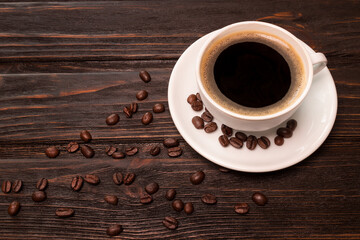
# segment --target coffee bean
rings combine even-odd
[[[277,129],[277,135],[281,136],[285,138],[289,138],[291,137],[293,133],[292,132],[289,128],[282,128],[284,127]]]
[[[156,193],[159,189],[159,185],[155,182],[149,184],[145,187],[145,191],[150,194],[152,194]]]
[[[13,192],[17,193],[21,191],[23,183],[22,184],[22,180],[15,180],[13,186],[12,184],[12,188]]]
[[[236,132],[235,135],[235,137],[239,139],[243,142],[245,142],[247,139],[247,135],[245,133],[241,132]]]
[[[157,156],[160,152],[161,150],[159,146],[153,146],[150,150],[150,154],[153,156]]]
[[[144,204],[148,204],[152,202],[153,200],[152,196],[146,193],[142,193],[140,196],[140,203]]]
[[[266,137],[265,136],[261,136],[261,137],[257,139],[257,142],[260,147],[264,149],[267,149],[271,144],[270,140]]]
[[[230,144],[235,148],[239,149],[243,147],[243,141],[242,141],[239,139],[235,137],[231,137],[229,140]]]
[[[36,185],[36,188],[41,191],[45,190],[47,188],[48,184],[48,180],[46,178],[43,178],[39,179]]]
[[[291,130],[292,131],[294,131],[296,129],[297,125],[297,121],[293,119],[292,119],[288,121],[286,127],[287,128]]]
[[[197,98],[195,94],[192,94],[188,96],[187,101],[189,104],[192,104],[192,102],[197,101]]]
[[[146,99],[148,96],[148,92],[146,90],[142,90],[140,91],[136,94],[136,98],[141,101],[142,100]]]
[[[86,174],[84,178],[85,181],[90,184],[94,185],[98,185],[100,183],[100,179],[97,175],[91,174]]]
[[[32,195],[32,200],[35,202],[41,202],[46,200],[47,196],[46,192],[42,191],[34,191]]]
[[[122,159],[126,157],[126,154],[122,152],[114,152],[112,155],[113,158],[116,159]]]
[[[189,215],[193,213],[194,209],[193,204],[190,202],[186,203],[185,202],[184,208],[184,212]]]
[[[173,138],[166,138],[165,140],[164,138],[163,145],[167,148],[175,147],[179,146],[179,141],[177,139]]]
[[[71,187],[73,191],[80,191],[83,185],[83,181],[84,181],[83,177],[79,176],[77,176],[73,178],[71,183]]]
[[[138,109],[138,104],[135,102],[134,102],[130,104],[130,108],[129,108],[132,113],[136,113]]]
[[[227,173],[231,171],[232,170],[222,167],[220,167],[218,168],[220,172]]]
[[[129,147],[125,149],[125,151],[126,155],[131,156],[135,155],[138,151],[138,148],[136,147]]]
[[[204,120],[198,116],[194,116],[192,119],[192,122],[195,128],[198,129],[203,129],[204,127]]]
[[[146,112],[142,117],[141,122],[145,125],[147,125],[151,123],[153,119],[153,116],[151,112]]]
[[[201,101],[197,100],[195,102],[194,100],[191,104],[191,108],[195,111],[201,111],[203,108],[203,103]]]
[[[211,122],[213,119],[213,115],[212,117],[211,113],[206,110],[204,110],[206,111],[202,113],[201,118],[206,122]]]
[[[162,222],[165,227],[171,230],[175,230],[178,226],[178,222],[175,218],[171,217],[165,217],[163,221]]]
[[[80,132],[80,138],[86,143],[90,142],[92,140],[92,136],[91,135],[87,130],[84,130]]]
[[[276,136],[274,140],[274,143],[279,146],[283,145],[284,141],[284,138],[281,136]]]
[[[179,147],[172,147],[174,148],[169,148],[168,151],[168,156],[173,157],[177,157],[181,155],[182,153],[182,149]]]
[[[113,205],[117,205],[118,204],[118,200],[117,196],[113,195],[106,195],[104,198],[104,200],[108,203]]]
[[[244,214],[248,213],[250,207],[249,206],[247,203],[239,203],[234,206],[234,211],[239,214]]]
[[[2,184],[1,189],[3,193],[10,193],[11,191],[12,184],[9,180],[5,180]]]
[[[181,200],[177,199],[172,202],[172,206],[175,211],[180,212],[183,210],[184,206],[184,204]]]
[[[161,113],[165,111],[165,106],[161,103],[156,103],[153,107],[153,112],[156,113]]]
[[[73,209],[69,208],[58,208],[57,210],[56,208],[55,215],[61,218],[65,218],[72,217],[74,215],[75,211]]]
[[[198,171],[194,173],[190,176],[190,181],[193,185],[197,185],[201,183],[204,179],[205,177],[205,173],[202,171]]]
[[[79,148],[79,144],[76,142],[70,142],[67,146],[66,148],[69,153],[73,153],[77,151]]]
[[[250,134],[247,138],[247,140],[246,145],[249,150],[254,150],[256,148],[257,144],[257,138],[255,136],[251,135]]]
[[[60,151],[54,146],[51,146],[47,148],[45,152],[46,155],[50,158],[55,158],[59,155]]]
[[[126,175],[125,175],[123,180],[125,185],[130,185],[135,180],[136,176],[135,174],[130,172],[131,173],[126,173]]]
[[[123,109],[123,111],[125,115],[127,118],[131,118],[133,113],[130,109],[129,107],[125,106]]]
[[[166,199],[170,201],[174,199],[176,195],[176,190],[174,189],[170,189],[166,192],[165,197]]]
[[[123,182],[123,175],[119,172],[115,172],[112,177],[113,181],[116,185],[121,185]]]
[[[257,192],[252,195],[252,199],[254,202],[256,204],[260,206],[264,206],[267,202],[268,201],[266,196],[263,194],[259,192]]]
[[[114,224],[116,225],[110,225],[112,226],[108,227],[106,231],[107,235],[112,236],[116,236],[120,234],[123,230],[122,226],[118,224]]]
[[[205,194],[203,195],[202,195],[201,199],[203,203],[211,205],[214,204],[216,204],[217,200],[216,196],[215,196],[211,194]]]
[[[91,158],[93,157],[95,153],[93,149],[89,146],[88,145],[85,145],[81,146],[81,153],[87,158]]]
[[[233,129],[223,124],[221,126],[221,130],[223,133],[225,135],[229,137],[233,134]]]
[[[19,213],[21,206],[19,202],[18,201],[14,201],[10,203],[8,209],[8,214],[11,216],[15,216]]]
[[[202,101],[201,97],[199,93],[196,93],[196,96],[199,101]]]
[[[225,135],[220,135],[218,139],[220,143],[223,147],[227,147],[229,144],[230,143],[228,137]]]
[[[146,83],[150,82],[151,81],[151,77],[149,73],[147,71],[143,70],[139,72],[139,77]]]
[[[114,114],[110,114],[106,119],[106,124],[109,125],[114,125],[119,122],[120,118],[118,114],[112,113]]]
[[[113,156],[111,155],[117,151],[117,150],[118,149],[112,146],[108,146],[107,148],[106,146],[106,154],[109,156]]]
[[[213,132],[217,130],[217,124],[214,122],[209,122],[211,123],[207,123],[204,127],[205,132],[208,133],[209,133]]]

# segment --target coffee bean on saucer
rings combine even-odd
[[[75,211],[73,209],[69,208],[58,208],[57,210],[56,208],[55,215],[61,218],[65,218],[72,217],[74,215]]]
[[[261,136],[261,137],[257,139],[257,142],[260,147],[264,149],[267,149],[271,144],[270,140],[266,137],[265,136]]]
[[[8,209],[8,214],[11,216],[15,216],[19,213],[21,206],[19,202],[18,201],[14,201],[10,203]]]
[[[153,156],[157,156],[160,152],[161,150],[159,146],[153,146],[150,150],[150,154]]]
[[[54,158],[58,156],[60,152],[55,146],[51,146],[47,148],[45,152],[46,155],[50,158]]]
[[[154,194],[155,193],[159,190],[159,185],[155,182],[153,182],[149,184],[145,187],[145,191],[150,194]]]
[[[12,183],[8,180],[6,180],[2,183],[1,188],[2,192],[5,193],[10,193],[11,191]]]
[[[140,101],[141,101],[147,98],[148,96],[148,92],[146,90],[142,90],[140,91],[136,94],[136,98]]]
[[[43,178],[39,179],[36,185],[36,188],[41,191],[45,190],[47,188],[48,184],[48,180],[46,178]]]
[[[141,122],[145,125],[147,125],[151,123],[153,119],[153,116],[151,112],[146,112],[143,116],[141,120]]]
[[[216,196],[212,194],[206,194],[202,195],[201,199],[203,203],[211,205],[214,204],[216,204],[217,200]]]
[[[194,210],[193,204],[191,202],[187,202],[186,204],[185,202],[184,208],[184,212],[188,215],[192,214]]]
[[[132,113],[136,113],[138,109],[138,104],[136,102],[132,102],[134,103],[131,103],[129,109]]]
[[[192,102],[197,101],[197,98],[195,94],[190,94],[187,99],[187,102],[190,104],[192,104]]]
[[[233,134],[233,129],[223,124],[221,126],[221,130],[223,133],[225,135],[229,137]]]
[[[125,106],[123,109],[123,111],[125,115],[127,118],[131,118],[133,113],[130,109],[130,107]]]
[[[179,141],[177,139],[173,138],[166,138],[165,140],[164,138],[163,145],[167,148],[175,147],[179,146]]]
[[[228,137],[225,135],[220,135],[218,139],[220,143],[223,147],[227,147],[229,144],[230,143]]]
[[[274,143],[279,146],[283,145],[284,141],[284,138],[281,136],[276,136],[274,139]]]
[[[234,211],[239,214],[244,214],[248,213],[250,207],[249,206],[247,203],[239,203],[234,206]]]
[[[243,142],[245,142],[247,139],[247,135],[245,133],[241,132],[236,132],[235,137],[239,139]]]
[[[115,159],[122,159],[126,157],[126,154],[122,152],[118,151],[116,152],[114,152],[111,156]]]
[[[140,203],[144,204],[148,204],[152,202],[153,200],[152,196],[147,193],[142,193],[140,196]]]
[[[146,83],[150,82],[151,81],[151,77],[149,73],[147,71],[143,70],[139,72],[139,77]]]
[[[117,151],[117,150],[118,149],[112,146],[107,146],[106,149],[106,154],[109,156],[113,156],[111,155]]]
[[[175,218],[171,217],[165,217],[163,221],[162,222],[165,227],[171,230],[175,230],[178,226],[178,222]]]
[[[288,121],[286,127],[287,128],[291,130],[292,131],[294,131],[296,129],[297,125],[297,121],[293,119],[292,119]]]
[[[46,192],[42,191],[34,191],[32,195],[32,200],[35,202],[41,202],[46,200],[47,196]]]
[[[136,147],[129,147],[125,149],[125,151],[126,155],[131,156],[135,155],[138,151],[138,148]]]
[[[277,135],[280,136],[284,137],[285,138],[289,138],[291,137],[293,133],[292,132],[289,128],[285,128],[284,127],[277,129]]]
[[[257,144],[257,138],[253,135],[249,135],[247,138],[246,145],[249,150],[254,150],[256,148]]]
[[[73,178],[71,183],[71,187],[73,191],[80,191],[83,185],[83,181],[84,181],[83,177],[79,176],[77,176]]]
[[[136,177],[135,173],[129,172],[130,173],[126,173],[126,175],[125,175],[123,180],[125,185],[129,185],[133,183]]]
[[[176,190],[174,189],[170,189],[166,192],[165,197],[166,199],[170,201],[174,199],[176,195]]]
[[[21,191],[23,183],[22,184],[22,180],[15,180],[13,184],[12,185],[12,191],[15,193],[17,193]]]
[[[106,231],[107,235],[112,236],[116,236],[120,234],[123,230],[122,226],[118,224],[113,224],[115,225],[110,225],[112,226],[108,227]]]
[[[205,177],[205,173],[202,171],[198,171],[196,172],[190,176],[190,181],[193,185],[197,185],[201,183],[204,179]]]
[[[85,181],[90,184],[94,185],[98,185],[100,183],[100,179],[97,175],[91,174],[86,174],[84,178]]]
[[[202,101],[201,97],[199,93],[196,93],[196,96],[199,101]]]
[[[206,110],[202,113],[201,118],[206,122],[211,122],[213,119],[213,117],[209,111]]]
[[[203,103],[200,101],[197,100],[191,103],[192,110],[193,109],[195,111],[201,111],[203,108]]]
[[[156,103],[153,107],[153,112],[156,113],[161,113],[165,111],[165,107],[164,104],[160,103]]]
[[[80,132],[80,138],[86,143],[90,142],[92,139],[92,135],[86,130],[84,130]]]
[[[123,182],[123,175],[119,172],[115,172],[112,177],[113,181],[116,185],[121,185]]]
[[[168,151],[168,156],[173,157],[177,157],[181,155],[182,153],[182,149],[179,147],[172,147],[174,148],[169,148]]]
[[[95,153],[93,149],[89,146],[88,145],[85,145],[81,146],[81,153],[87,158],[91,158],[93,157]]]
[[[118,114],[112,113],[114,114],[110,114],[106,119],[106,124],[112,126],[110,125],[114,125],[119,122],[120,118]]]
[[[184,204],[181,200],[177,199],[172,202],[172,206],[175,211],[180,212],[183,210],[184,206]]]
[[[204,121],[201,117],[197,116],[195,116],[192,118],[192,122],[195,128],[198,129],[203,129],[204,127]]]
[[[118,200],[117,196],[113,195],[106,195],[104,198],[104,200],[108,203],[113,205],[117,205],[118,204]]]
[[[268,201],[266,196],[263,194],[259,192],[257,192],[252,195],[252,199],[254,202],[256,204],[260,206],[264,206],[267,202]]]
[[[70,142],[67,146],[66,148],[69,153],[73,153],[77,151],[79,148],[79,144],[76,142]]]
[[[206,133],[211,133],[217,130],[217,124],[214,122],[211,122],[207,123],[204,127],[204,129]]]
[[[231,145],[235,148],[239,149],[243,147],[243,141],[242,141],[239,139],[235,137],[231,137],[229,140],[230,145]]]

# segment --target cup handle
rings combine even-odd
[[[317,74],[318,73],[324,68],[325,68],[327,64],[327,60],[324,54],[322,53],[311,53],[309,54],[313,65],[313,75]]]

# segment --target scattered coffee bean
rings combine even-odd
[[[221,126],[221,130],[223,133],[225,135],[229,137],[233,134],[233,129],[223,124]]]
[[[239,139],[243,142],[245,142],[247,139],[247,135],[245,133],[241,132],[236,132],[235,137]]]
[[[153,112],[156,113],[161,113],[165,111],[165,106],[161,103],[156,103],[153,107]]]
[[[177,157],[181,155],[182,153],[182,149],[179,147],[172,147],[174,148],[169,148],[168,151],[168,156],[173,157]]]
[[[46,155],[50,158],[55,158],[59,155],[60,151],[54,146],[51,146],[47,148],[45,152]]]
[[[135,180],[136,176],[135,174],[130,172],[131,173],[126,173],[126,175],[125,175],[123,180],[125,185],[130,185]]]
[[[249,150],[254,150],[256,148],[257,144],[257,138],[253,135],[249,135],[247,138],[246,145]]]
[[[79,148],[79,144],[76,142],[70,142],[67,146],[66,148],[69,153],[73,153],[77,151]]]
[[[217,130],[217,124],[214,122],[209,122],[211,123],[207,123],[204,127],[205,132],[208,133],[209,133],[213,132]]]
[[[36,185],[36,187],[38,190],[43,191],[47,188],[48,184],[48,180],[46,178],[43,178],[39,179]]]
[[[159,189],[159,185],[155,182],[149,184],[145,187],[145,191],[150,194],[152,194],[156,193]]]
[[[116,225],[110,225],[112,226],[108,227],[106,231],[107,235],[112,236],[116,236],[120,234],[123,230],[122,226],[118,224],[114,224]]]
[[[21,205],[20,204],[18,201],[14,201],[10,203],[8,209],[8,214],[11,216],[15,216],[19,213]]]
[[[91,158],[93,157],[95,153],[93,149],[89,146],[88,145],[85,145],[81,146],[81,153],[87,158]]]
[[[136,147],[129,147],[125,149],[125,151],[126,155],[131,156],[135,155],[138,151],[138,148]]]
[[[214,204],[216,204],[217,200],[216,196],[211,194],[206,194],[202,195],[201,199],[203,203],[211,205]]]
[[[151,123],[153,119],[153,116],[151,112],[146,112],[142,117],[141,122],[145,125],[147,125]]]
[[[259,192],[257,192],[252,195],[252,199],[254,202],[256,204],[260,206],[264,206],[267,202],[268,201],[266,196],[263,194]]]
[[[106,154],[109,156],[113,156],[111,155],[117,151],[117,150],[118,149],[112,146],[108,146],[107,148],[106,146]]]
[[[192,94],[188,96],[187,101],[189,104],[192,104],[192,102],[197,101],[197,98],[195,94]]]
[[[266,137],[265,136],[261,136],[261,137],[257,139],[257,143],[261,148],[266,149],[271,145],[271,144],[270,140]]]
[[[10,193],[11,191],[12,184],[9,180],[5,180],[2,184],[1,189],[3,193]]]
[[[148,92],[146,90],[142,90],[140,91],[136,94],[136,98],[140,101],[141,101],[147,98],[148,96]]]
[[[94,185],[98,185],[100,183],[100,179],[97,175],[91,174],[86,174],[84,178],[85,181],[90,184]]]
[[[171,217],[165,217],[163,221],[162,222],[165,227],[171,230],[175,230],[178,226],[178,222],[175,218]]]
[[[153,156],[157,156],[160,152],[161,150],[159,146],[153,146],[150,150],[150,154]]]
[[[242,141],[239,139],[235,137],[231,137],[229,140],[230,144],[235,148],[239,149],[243,147],[243,141]]]
[[[176,190],[174,189],[170,189],[166,192],[165,197],[166,199],[170,201],[174,199],[176,195]]]
[[[41,202],[46,200],[47,196],[46,192],[42,191],[34,191],[32,195],[32,200],[35,202]]]
[[[134,102],[130,104],[130,110],[132,113],[136,113],[138,109],[138,104],[135,102]]]
[[[116,159],[122,159],[126,157],[126,154],[122,152],[114,152],[112,155],[113,158]]]
[[[201,183],[204,179],[205,177],[205,173],[202,171],[198,171],[196,172],[190,176],[190,181],[193,185],[197,185]]]
[[[199,93],[196,93],[196,96],[199,101],[202,101],[201,97]]]
[[[113,181],[116,185],[121,185],[123,182],[123,175],[119,172],[115,172],[117,173],[114,173],[112,177]]]
[[[104,198],[104,200],[108,203],[113,205],[117,205],[118,204],[118,200],[117,196],[113,195],[106,195]]]
[[[195,116],[192,118],[192,122],[195,128],[198,129],[203,129],[204,127],[204,121],[201,117],[197,116]]]
[[[172,206],[175,211],[180,212],[183,210],[184,206],[184,204],[181,200],[177,199],[172,202]]]
[[[83,177],[79,176],[77,176],[73,178],[71,183],[71,187],[73,191],[80,191],[83,185],[83,181],[84,181]]]
[[[12,191],[16,193],[20,192],[22,188],[23,182],[22,184],[22,180],[15,180],[12,186]]]
[[[239,214],[244,214],[248,213],[250,207],[249,206],[247,203],[239,203],[235,205],[234,208],[235,212]]]
[[[274,140],[274,143],[279,146],[283,145],[284,141],[284,138],[281,136],[276,136]]]
[[[151,81],[151,77],[149,73],[147,71],[143,70],[139,72],[139,77],[146,83],[150,82]]]
[[[193,101],[191,104],[192,109],[195,111],[201,111],[203,108],[203,103],[201,101],[195,100],[197,101]]]
[[[277,135],[281,136],[285,138],[289,138],[291,137],[293,133],[292,132],[289,128],[282,128],[284,127],[277,129]]]
[[[90,142],[92,139],[92,135],[86,130],[84,130],[80,132],[80,138],[86,143]]]
[[[220,143],[223,147],[227,147],[229,144],[230,143],[228,137],[225,135],[220,135],[218,139]]]
[[[123,111],[125,115],[127,118],[131,118],[133,113],[130,109],[129,107],[125,106],[123,109]]]
[[[218,168],[220,172],[227,173],[231,171],[232,170],[222,167],[220,167]]]
[[[148,204],[152,202],[153,200],[152,196],[146,193],[142,193],[140,197],[140,203],[144,204]]]
[[[294,131],[296,129],[297,125],[297,121],[293,119],[292,119],[288,121],[286,127],[287,128],[291,130],[292,131]]]
[[[194,209],[193,204],[191,202],[187,202],[186,204],[185,202],[184,208],[184,212],[189,215],[193,213]]]
[[[167,148],[175,147],[179,146],[179,141],[177,139],[173,138],[166,138],[165,140],[164,138],[163,145]]]
[[[202,113],[201,118],[206,122],[211,122],[213,119],[213,115],[212,117],[211,113],[206,110],[204,110],[206,111]]]
[[[106,124],[109,125],[114,125],[118,123],[120,119],[119,115],[114,113],[112,114],[110,114],[106,119]]]
[[[55,215],[61,218],[65,218],[72,217],[74,215],[75,211],[73,209],[69,208],[58,208],[57,210],[56,208]]]

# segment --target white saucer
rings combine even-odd
[[[332,77],[327,67],[315,76],[309,93],[302,105],[292,117],[297,120],[298,124],[292,138],[286,139],[283,146],[276,146],[273,141],[276,134],[276,128],[263,132],[253,134],[258,137],[263,136],[267,136],[271,141],[271,146],[265,150],[257,146],[255,150],[251,151],[244,146],[242,149],[236,149],[231,146],[225,148],[220,145],[218,138],[222,134],[220,129],[221,123],[214,119],[218,126],[218,130],[210,134],[195,128],[192,123],[192,117],[196,115],[200,116],[203,111],[199,112],[194,112],[187,102],[187,98],[190,94],[199,92],[195,78],[195,62],[199,49],[211,33],[199,39],[188,48],[182,55],[177,62],[172,72],[169,83],[168,92],[169,109],[173,120],[179,132],[189,145],[200,154],[209,160],[217,164],[230,169],[247,172],[265,172],[279,170],[293,165],[303,160],[313,153],[325,140],[329,134],[334,124],[337,111],[337,95],[335,85]],[[309,51],[314,51],[304,43]]]

